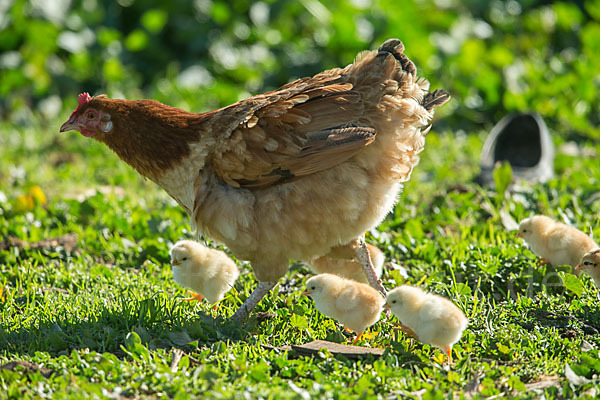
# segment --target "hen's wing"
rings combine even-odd
[[[352,83],[342,83],[333,69],[311,78],[301,79],[284,86],[276,91],[253,97],[222,110],[219,114],[226,113],[240,121],[229,133],[223,136],[212,158],[212,165],[217,175],[227,183],[235,187],[258,188],[289,181],[329,168],[345,161],[374,140],[375,130],[355,123],[364,111],[360,94],[352,90]]]

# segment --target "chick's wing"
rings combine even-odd
[[[421,308],[418,315],[418,327],[416,330],[420,340],[424,342],[430,342],[432,338],[436,335],[438,330],[444,329],[446,321],[446,312],[447,310],[444,302],[434,296],[428,296],[428,298]]]
[[[360,304],[359,291],[356,287],[352,286],[348,286],[342,290],[337,297],[335,303],[338,310],[342,312],[349,312],[355,310]]]
[[[293,82],[276,91],[257,96],[232,106],[231,115],[241,115],[242,122],[228,134],[224,136],[211,161],[216,174],[228,184],[235,187],[258,188],[289,181],[329,168],[343,162],[374,140],[375,132],[373,128],[359,125],[356,121],[363,112],[363,104],[359,93],[352,90],[352,84],[340,82],[342,78],[331,72]]]

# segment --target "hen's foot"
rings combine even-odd
[[[278,282],[259,282],[257,286],[254,290],[239,309],[235,313],[230,319],[230,321],[235,322],[240,322],[248,318],[249,314],[259,302]]]

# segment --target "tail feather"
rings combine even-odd
[[[398,39],[389,39],[382,44],[378,50],[380,54],[383,53],[388,53],[394,56],[400,63],[402,68],[405,72],[409,73],[414,77],[416,77],[416,68],[412,61],[403,53],[405,48],[402,42]]]
[[[431,111],[434,108],[442,105],[447,102],[450,98],[450,94],[446,91],[442,89],[438,89],[433,91],[426,94],[423,98],[421,104],[427,111]]]

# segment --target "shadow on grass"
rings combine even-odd
[[[258,324],[260,316],[251,318],[242,325],[231,322],[221,316],[214,317],[200,310],[190,317],[189,313],[184,313],[180,303],[167,298],[165,294],[158,293],[151,297],[143,299],[128,299],[124,297],[116,307],[102,309],[84,320],[70,321],[59,320],[54,316],[45,319],[41,317],[37,326],[24,328],[10,328],[0,321],[0,351],[17,355],[32,355],[39,351],[57,354],[68,354],[74,349],[88,349],[92,351],[112,353],[120,357],[125,354],[121,348],[129,332],[136,332],[144,345],[150,349],[165,348],[176,348],[189,349],[204,344],[210,344],[221,341],[240,341]]]
[[[540,326],[554,327],[560,330],[562,337],[571,338],[578,337],[582,335],[597,335],[600,330],[600,310],[591,308],[587,306],[584,306],[573,314],[561,314],[539,309],[530,311],[529,314]],[[528,323],[520,323],[521,326],[529,330],[534,328],[534,324]]]

